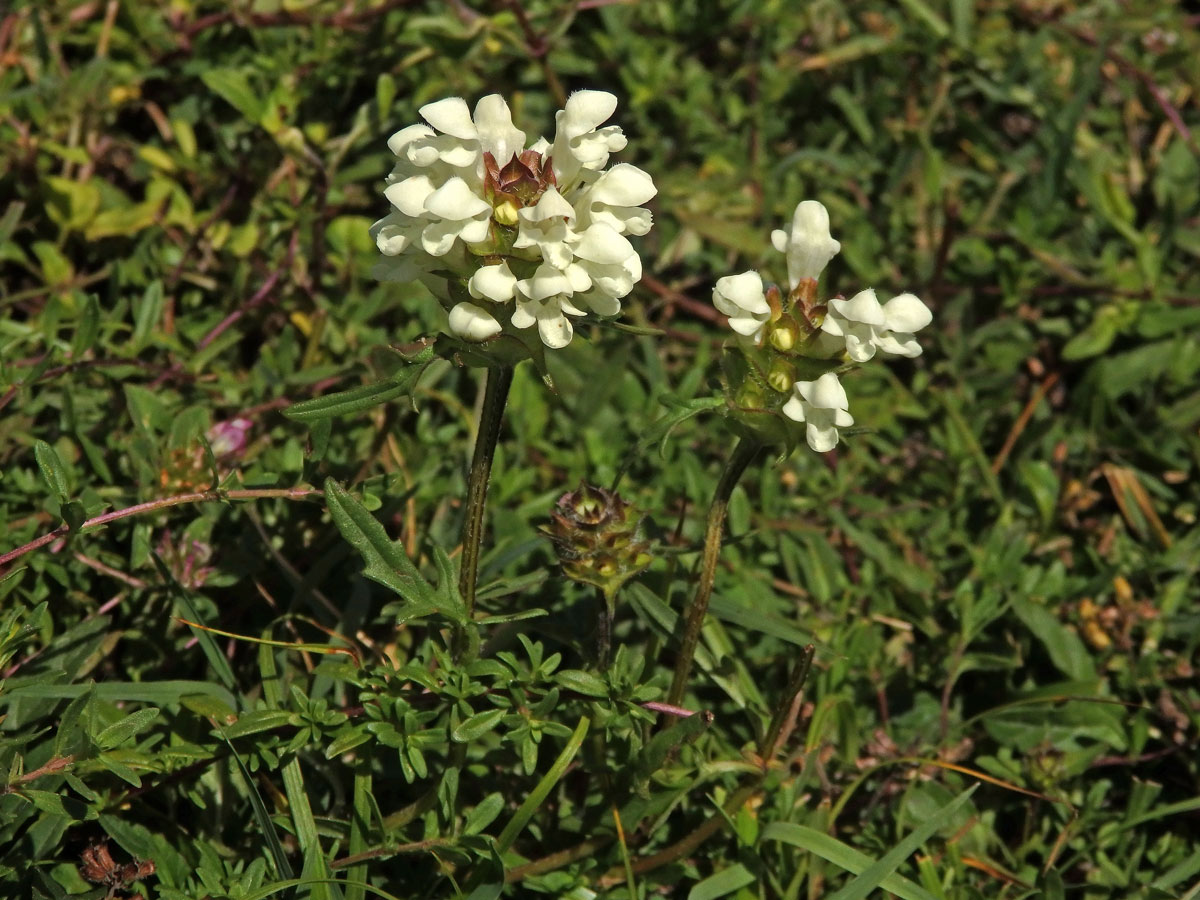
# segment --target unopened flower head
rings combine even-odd
[[[907,292],[881,304],[871,288],[846,299],[838,297],[823,302],[818,296],[818,279],[842,245],[831,235],[829,213],[819,201],[805,200],[795,208],[790,230],[775,230],[771,237],[774,248],[786,257],[787,290],[765,285],[755,270],[718,279],[713,290],[713,304],[726,317],[737,338],[726,363],[727,395],[735,417],[764,440],[778,440],[780,419],[803,424],[808,445],[819,452],[831,450],[839,442],[839,429],[853,425],[845,392],[835,370],[870,360],[877,352],[914,358],[922,352],[914,334],[932,321],[932,313],[918,297]]]
[[[506,101],[495,93],[481,99],[472,112],[462,98],[448,98],[420,107],[427,124],[411,125],[392,136],[388,146],[398,158],[384,193],[394,209],[371,228],[384,259],[374,271],[382,280],[446,282],[451,332],[465,341],[482,342],[502,333],[506,322],[515,329],[537,328],[542,343],[555,349],[566,345],[574,335],[571,318],[593,313],[603,318],[618,315],[624,297],[642,276],[641,260],[627,237],[643,235],[651,228],[651,214],[641,206],[658,192],[649,175],[628,163],[607,168],[610,155],[627,144],[620,127],[604,124],[616,109],[616,97],[600,90],[574,93],[557,115],[554,142],[539,138],[526,148],[526,135],[514,126]]]
[[[609,597],[613,597],[624,583],[645,569],[652,561],[648,543],[642,536],[643,518],[639,511],[614,491],[581,483],[576,491],[565,493],[560,497],[552,514],[550,524],[541,530],[552,539],[565,574],[573,580],[598,587]]]

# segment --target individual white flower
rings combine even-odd
[[[492,315],[477,305],[466,302],[460,302],[451,309],[449,315],[449,326],[451,333],[467,341],[482,342],[500,333],[503,327]]]
[[[814,381],[798,381],[793,386],[793,395],[782,407],[783,414],[795,421],[806,424],[806,438],[810,447],[817,452],[826,452],[833,449],[839,442],[839,429],[853,425],[854,421],[848,410],[847,396],[836,374],[829,371]]]
[[[865,289],[848,300],[835,298],[829,301],[829,309],[821,327],[822,334],[841,340],[850,359],[856,362],[865,362],[874,356],[877,348],[875,340],[876,329],[883,326],[885,319],[883,308],[872,289]]]
[[[772,311],[766,299],[761,276],[755,271],[748,271],[743,273],[718,279],[713,290],[713,302],[717,310],[728,317],[730,326],[737,334],[751,338],[756,342],[760,341]]]
[[[778,229],[772,232],[771,239],[776,250],[786,254],[790,288],[795,289],[801,280],[807,278],[817,279],[827,264],[840,250],[840,243],[831,237],[828,211],[819,201],[807,200],[801,202],[795,209],[790,233]]]
[[[384,192],[394,211],[373,225],[370,232],[385,259],[374,268],[377,275],[388,280],[419,279],[426,283],[461,278],[475,303],[458,304],[452,311],[452,330],[469,339],[484,340],[494,334],[495,304],[516,300],[511,322],[517,328],[537,327],[545,345],[558,348],[570,341],[574,329],[567,316],[619,314],[622,299],[642,276],[641,260],[626,235],[644,235],[652,225],[651,213],[641,206],[657,193],[651,177],[633,165],[619,164],[605,171],[610,154],[627,144],[620,127],[604,125],[616,109],[616,97],[603,91],[580,91],[572,95],[557,115],[554,143],[539,138],[526,150],[524,132],[514,127],[508,106],[499,95],[484,96],[471,111],[461,98],[448,98],[420,107],[427,124],[410,125],[394,134],[387,144],[397,158]],[[433,290],[443,301],[454,292]]]
[[[615,110],[617,102],[614,95],[603,91],[586,90],[573,93],[568,99],[563,109],[556,114],[556,133],[552,149],[552,157],[560,183],[573,181],[580,169],[601,170],[606,165],[610,154],[624,148],[626,140],[619,126],[597,127],[610,118]]]
[[[461,178],[454,176],[425,199],[425,210],[433,217],[433,221],[422,230],[421,241],[423,249],[432,256],[442,256],[449,252],[455,241],[460,238],[468,244],[481,242],[487,238],[492,211],[492,206],[473,192]]]
[[[517,282],[516,308],[510,320],[515,328],[522,329],[537,325],[540,338],[545,345],[553,349],[560,349],[569,343],[573,334],[573,326],[564,314],[585,315],[584,311],[573,305],[568,298],[573,291],[568,276],[544,262],[531,278]]]
[[[921,300],[909,293],[901,294],[881,306],[873,289],[865,289],[847,300],[835,298],[829,302],[829,311],[822,325],[816,348],[818,352],[839,353],[843,347],[848,357],[854,362],[864,362],[872,358],[878,350],[891,354],[912,357],[920,355],[921,349],[913,334],[930,323],[933,315]]]

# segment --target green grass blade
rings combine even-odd
[[[977,789],[976,785],[971,787],[930,817],[906,837],[895,847],[861,873],[841,890],[830,896],[828,900],[864,900],[873,891],[928,839],[949,821],[953,816],[970,798]]]
[[[497,840],[498,849],[502,853],[508,850],[550,792],[564,774],[577,753],[590,726],[590,720],[586,716],[581,719],[560,755],[515,813]]]
[[[865,854],[825,833],[809,827],[791,823],[772,823],[763,831],[761,840],[775,840],[795,846],[856,875],[862,874],[876,862]],[[881,880],[878,886],[903,900],[936,900],[929,893],[915,883],[899,875],[891,874]]]

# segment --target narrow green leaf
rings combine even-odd
[[[469,835],[480,833],[492,823],[502,810],[505,803],[503,795],[498,792],[494,792],[483,799],[468,815],[464,824],[464,833]]]
[[[245,788],[257,823],[267,843],[278,876],[285,879],[293,878],[294,874],[267,808],[257,788],[255,780],[231,742],[224,734],[218,724],[217,731],[228,747],[242,776]]]
[[[252,86],[243,70],[229,68],[214,68],[202,72],[200,76],[205,85],[233,106],[249,121],[257,123],[262,116],[263,108],[263,93]]]
[[[734,892],[754,882],[757,878],[741,864],[736,864],[704,879],[693,887],[687,896],[687,900],[714,900]]]
[[[426,358],[418,358],[422,361],[407,365],[391,378],[370,384],[296,403],[283,411],[286,417],[303,422],[313,422],[366,410],[400,396],[411,394],[425,368]]]
[[[281,726],[287,723],[292,715],[289,711],[277,709],[260,709],[241,714],[235,723],[223,727],[222,732],[229,739],[233,739],[270,730]]]
[[[6,689],[4,696],[5,701],[19,698],[42,699],[73,699],[89,690],[93,690],[99,700],[129,702],[134,701],[153,703],[160,706],[179,703],[182,698],[189,695],[209,695],[221,700],[232,708],[237,706],[233,694],[219,685],[208,682],[179,680],[171,681],[136,683],[130,682],[110,682],[79,684],[36,684]]]
[[[54,448],[43,440],[36,440],[34,448],[35,458],[44,480],[51,493],[61,502],[65,502],[69,494],[68,483],[61,459]]]
[[[451,731],[451,740],[463,743],[472,741],[494,729],[506,714],[506,710],[494,709],[472,715]]]
[[[111,750],[123,743],[148,726],[159,716],[159,709],[151,707],[134,712],[123,719],[103,729],[95,738],[96,744],[103,750]]]
[[[162,282],[156,280],[147,287],[140,299],[134,302],[134,328],[130,343],[130,352],[135,355],[147,346],[151,336],[161,321],[164,305],[164,295]]]
[[[860,873],[855,879],[831,896],[828,900],[864,900],[875,890],[914,852],[928,839],[948,822],[961,807],[966,804],[978,787],[974,785],[928,818],[908,835],[895,847]]]
[[[83,302],[72,343],[71,350],[73,360],[80,360],[85,353],[93,347],[99,334],[100,322],[100,314],[99,305],[96,295],[90,293]]]
[[[768,825],[761,834],[761,841],[775,840],[795,846],[838,866],[844,870],[857,875],[867,870],[875,862],[869,856],[825,833],[809,827],[796,824],[779,822]],[[903,900],[936,900],[929,893],[915,883],[898,875],[891,874],[879,882],[879,887]]]
[[[585,671],[568,669],[558,672],[555,676],[555,681],[564,688],[587,696],[603,698],[609,696],[609,687],[604,681],[595,675]]]
[[[501,853],[508,850],[558,781],[562,778],[579,749],[590,726],[590,718],[582,717],[567,744],[554,763],[514,814],[497,840],[497,847]]]

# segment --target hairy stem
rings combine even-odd
[[[596,623],[596,654],[598,668],[602,671],[608,668],[610,660],[613,606],[605,592],[597,587],[595,594],[595,600],[597,612]]]
[[[466,516],[462,533],[462,555],[459,587],[468,617],[473,615],[485,509],[493,459],[513,374],[513,367],[494,367],[488,369],[481,418],[474,448],[468,484]]]
[[[683,637],[676,663],[672,685],[666,702],[670,705],[679,705],[685,689],[711,595],[722,541],[724,524],[729,500],[733,489],[748,465],[757,453],[760,445],[754,441],[742,437],[737,444],[722,473],[709,508],[699,580],[695,594],[684,616],[685,621]]]
[[[102,514],[85,521],[80,525],[79,531],[96,527],[121,519],[188,503],[277,498],[286,499],[305,499],[323,494],[322,490],[311,488],[289,488],[285,489],[220,489],[195,492],[144,502],[127,508]],[[28,553],[67,535],[71,529],[65,524],[37,538],[0,556],[0,567]]]

